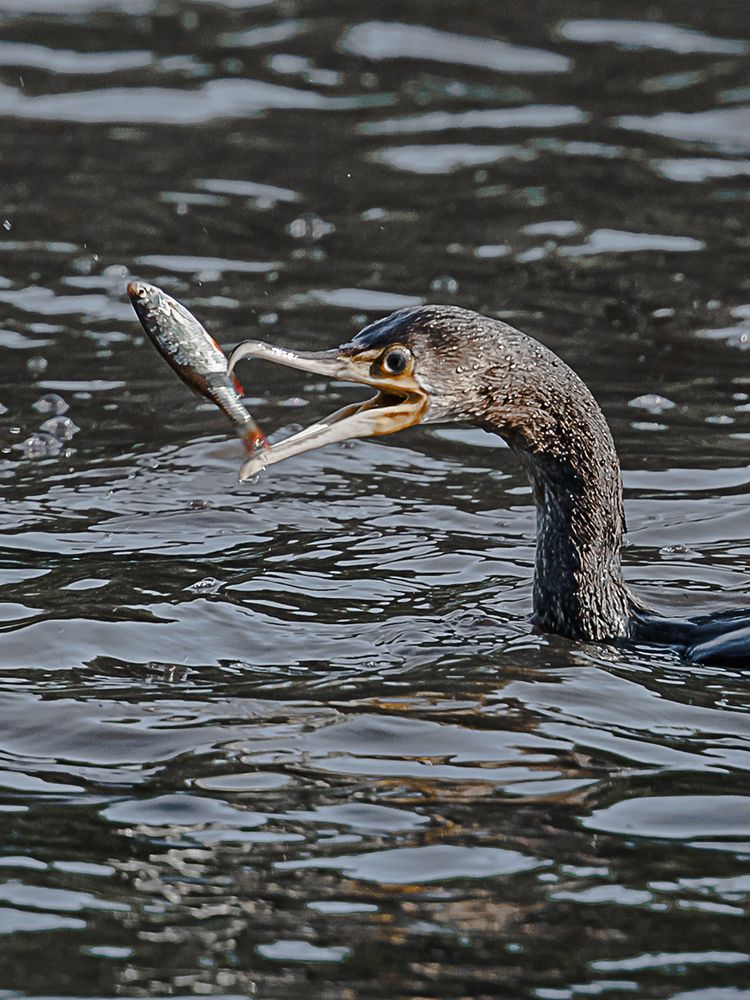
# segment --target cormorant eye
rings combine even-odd
[[[400,374],[404,372],[408,366],[411,360],[411,354],[405,347],[396,347],[388,350],[383,357],[382,364],[385,371],[391,374]]]

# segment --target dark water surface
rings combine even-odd
[[[670,650],[575,643],[534,634],[529,625],[535,511],[514,456],[480,431],[440,428],[308,454],[238,486],[240,447],[218,413],[189,394],[145,341],[123,293],[128,274],[155,281],[187,302],[225,346],[251,336],[308,349],[344,343],[359,326],[407,302],[450,301],[503,317],[547,342],[588,379],[611,421],[623,463],[629,528],[626,576],[653,604],[677,614],[750,603],[750,91],[747,5],[739,0],[664,2],[357,3],[352,0],[0,0],[0,300],[2,480],[0,706],[0,997],[213,995],[270,998],[648,998],[746,1000],[750,995],[750,674],[691,666]],[[279,368],[246,368],[254,410],[265,427],[286,431],[362,394]]]

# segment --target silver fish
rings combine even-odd
[[[221,348],[189,310],[156,286],[134,280],[128,286],[128,293],[135,311],[145,331],[157,349],[176,373],[193,391],[214,403],[232,423],[249,453],[268,446],[266,437],[242,401],[243,390],[236,377],[228,373],[228,360]]]

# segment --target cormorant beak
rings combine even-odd
[[[228,358],[230,374],[241,359],[254,357],[333,379],[373,386],[377,393],[365,402],[345,406],[324,419],[275,444],[258,450],[244,462],[240,471],[240,481],[248,479],[271,464],[332,443],[393,433],[420,422],[430,404],[428,394],[411,373],[391,374],[384,371],[377,365],[383,350],[365,350],[354,355],[345,348],[319,352],[297,352],[256,341],[246,341],[237,346]]]

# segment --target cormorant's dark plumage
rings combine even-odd
[[[469,422],[502,436],[526,465],[537,506],[537,542],[534,587],[534,621],[544,629],[574,638],[601,640],[625,637],[682,646],[695,660],[750,666],[750,611],[678,622],[653,614],[622,580],[621,545],[625,527],[620,467],[607,421],[587,386],[569,366],[539,342],[503,322],[458,307],[426,306],[401,310],[363,329],[343,351],[353,354],[401,342],[414,354],[414,376],[428,392],[430,403],[424,422]]]
[[[247,342],[236,349],[231,358],[260,357],[310,372],[373,386],[378,394],[364,403],[351,405],[246,460],[240,475],[244,479],[270,464],[337,441],[392,433],[418,423],[466,422],[500,435],[520,457],[529,475],[537,507],[537,545],[533,592],[534,620],[541,628],[577,639],[603,640],[627,638],[667,644],[683,649],[696,661],[750,666],[750,611],[676,622],[651,612],[623,582],[620,547],[625,527],[620,467],[610,429],[591,392],[574,371],[541,343],[501,321],[456,307],[431,305],[406,308],[364,328],[348,343],[333,351],[299,353],[257,342]]]

